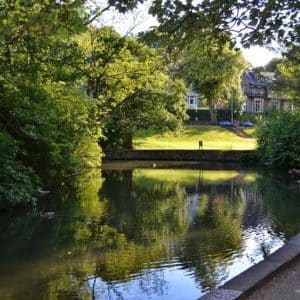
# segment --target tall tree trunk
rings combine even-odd
[[[217,111],[215,107],[215,105],[211,104],[213,105],[209,105],[210,120],[211,124],[215,124],[213,125],[217,124]]]
[[[130,133],[126,133],[124,137],[124,141],[123,145],[124,149],[132,150],[133,148],[133,136],[131,132]]]

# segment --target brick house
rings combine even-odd
[[[258,75],[251,70],[247,70],[243,73],[241,83],[243,92],[246,98],[246,101],[243,108],[244,112],[249,113],[264,113],[273,108],[277,110],[287,108],[287,104],[284,97],[275,94],[274,89],[276,81],[275,73],[271,72],[260,72]]]

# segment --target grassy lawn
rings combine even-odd
[[[256,148],[256,142],[255,138],[242,138],[223,128],[218,126],[209,126],[192,125],[188,126],[185,126],[184,129],[177,133],[169,132],[160,135],[150,131],[140,131],[134,138],[134,145],[135,149],[198,149],[198,141],[203,141],[203,149],[226,150],[248,150]]]
[[[253,138],[256,138],[256,128],[243,128],[243,131],[247,134]]]

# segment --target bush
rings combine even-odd
[[[262,124],[264,122],[265,118],[265,116],[261,114],[249,113],[245,113],[241,115],[239,119],[240,122],[245,121],[249,121],[257,125]]]
[[[260,128],[257,135],[258,139],[259,155],[263,163],[279,168],[300,168],[300,110],[297,111],[290,111],[274,112],[270,113],[265,122],[265,125]]]
[[[210,114],[209,109],[199,109],[197,110],[193,109],[189,109],[188,108],[187,113],[189,117],[189,121],[209,122],[210,122]],[[231,120],[231,113],[230,109],[217,109],[217,119],[218,121]],[[237,117],[237,113],[235,111],[234,115],[234,119],[238,118]]]
[[[16,141],[12,139],[9,135],[4,133],[0,131],[0,170],[1,168],[0,177],[0,209],[8,209],[17,206],[27,204],[34,204],[36,200],[37,192],[37,178],[31,169],[25,166],[19,161],[16,158],[20,150]]]

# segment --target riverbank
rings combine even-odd
[[[117,160],[158,160],[181,161],[222,162],[241,162],[247,160],[251,156],[255,154],[255,150],[230,150],[226,151],[220,150],[204,150],[198,149],[200,150],[121,150],[105,151],[105,156],[102,161]]]
[[[194,161],[180,161],[158,160],[128,160],[130,161],[122,160],[107,160],[102,163],[101,170],[105,171],[110,170],[131,170],[135,168],[142,168],[165,169],[171,168],[182,169],[191,169],[200,170],[198,169],[207,170],[237,170],[244,169],[242,165],[238,162],[214,162],[214,163],[203,161],[204,162]]]
[[[201,297],[199,300],[217,300],[224,299],[228,300],[245,299],[261,286],[261,292],[263,289],[262,285],[263,285],[274,276],[300,258],[300,233],[293,238],[284,246],[261,262],[255,265],[218,288],[212,290],[207,294]],[[277,298],[271,298],[274,299],[283,299],[279,293]],[[254,296],[250,299],[261,299]],[[282,280],[287,280],[286,278],[282,277]],[[284,299],[290,299],[289,297]]]

